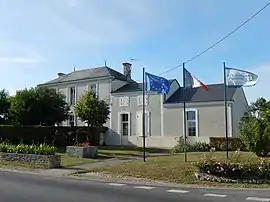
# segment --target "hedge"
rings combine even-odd
[[[209,138],[210,144],[210,146],[215,148],[217,152],[218,151],[226,151],[226,138],[224,137],[211,137]],[[235,151],[239,149],[242,151],[246,151],[246,147],[245,146],[241,140],[240,138],[233,137],[229,137],[228,140],[228,147],[229,151]]]
[[[74,144],[76,139],[76,133],[79,142],[85,141],[86,135],[86,131],[88,131],[87,127],[62,127],[40,126],[24,126],[4,125],[0,125],[0,141],[8,140],[12,144],[16,145],[21,143],[26,144],[37,144],[46,143],[58,147],[62,147],[69,146]],[[90,132],[91,136],[91,142],[95,145],[99,144],[99,130],[93,130],[92,128]]]

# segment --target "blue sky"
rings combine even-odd
[[[134,58],[138,60],[133,62],[132,76],[136,80],[141,80],[141,69],[143,65],[150,73],[159,74],[189,59],[221,38],[266,4],[268,0],[229,0],[225,1],[209,0],[138,0],[134,1],[124,0],[46,0],[42,1],[32,0],[25,1],[19,0],[2,0],[0,8],[0,63],[2,75],[0,82],[1,88],[6,88],[12,93],[18,89],[34,86],[52,79],[56,77],[57,72],[63,72],[67,73],[73,70],[73,64],[79,69],[95,67],[104,65],[104,60],[107,60],[107,65],[122,72],[122,63]],[[270,93],[268,93],[268,75],[270,75],[270,27],[268,22],[270,18],[270,5],[265,11],[232,36],[202,56],[187,64],[186,68],[195,76],[206,84],[222,82],[222,61],[226,62],[228,66],[253,71],[259,75],[259,81],[257,86],[246,89],[248,99],[251,101],[260,96],[270,99]],[[162,76],[169,78],[177,78],[181,84],[182,69],[178,68]]]

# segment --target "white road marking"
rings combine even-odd
[[[227,195],[213,194],[204,194],[204,196],[213,197],[221,197],[222,198],[227,197]]]
[[[138,189],[145,189],[150,190],[155,188],[157,187],[144,186],[137,186],[133,188]]]
[[[108,183],[108,185],[113,186],[123,186],[127,184],[114,183]]]
[[[172,190],[166,190],[166,192],[175,193],[187,193],[190,191],[182,190],[170,189]]]
[[[246,200],[255,201],[268,202],[270,202],[270,198],[265,198],[253,197],[249,197],[247,198],[246,199]]]

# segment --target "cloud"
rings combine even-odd
[[[60,1],[46,1],[47,3],[42,6],[43,11],[39,13],[37,17],[42,26],[47,28],[43,37],[62,44],[63,43],[73,44],[78,43],[84,43],[96,45],[103,45],[124,43],[129,42],[150,32],[159,27],[165,12],[162,1],[144,0],[131,1],[121,0],[64,0]],[[153,5],[155,5],[155,9],[153,9]]]
[[[39,58],[41,59],[36,58],[22,57],[0,57],[0,63],[17,64],[22,64],[37,63],[43,62],[46,60]]]
[[[22,3],[12,4],[8,2],[1,4],[0,12],[3,14],[0,20],[1,30],[3,30],[0,34],[0,44],[6,40],[15,41],[12,47],[17,51],[21,49],[15,45],[15,42],[23,43],[32,47],[33,50],[28,50],[24,52],[35,50],[44,57],[51,58],[61,54],[65,55],[68,50],[93,52],[102,51],[109,46],[121,46],[132,43],[149,36],[164,25],[165,17],[170,10],[166,3],[161,0],[139,0],[135,1],[117,0],[57,0],[49,0],[41,2],[33,0],[29,0],[28,5],[31,4],[31,9],[25,9],[29,7]],[[11,57],[27,57],[32,58],[32,56],[16,54]],[[0,57],[4,57],[1,53],[0,49]],[[8,24],[6,19],[9,19]]]
[[[78,1],[76,0],[65,0],[64,3],[68,8],[72,8],[77,6]]]
[[[265,64],[267,65],[263,65],[256,67],[251,68],[250,70],[259,76],[258,82],[255,86],[246,88],[245,89],[246,94],[249,102],[255,101],[257,98],[262,97],[267,98],[265,99],[270,99],[269,88],[269,82],[270,68],[270,64]]]

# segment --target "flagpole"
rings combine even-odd
[[[146,151],[144,150],[146,150],[145,146],[146,148],[145,143],[146,145],[145,138],[145,69],[143,66],[143,84],[142,88],[143,92],[143,102],[142,106],[143,104],[142,115],[142,128],[143,132],[142,130],[143,136],[143,161],[146,162]]]
[[[228,161],[229,152],[228,154],[229,147],[228,149],[229,144],[228,139],[228,120],[227,105],[227,83],[226,79],[227,81],[226,76],[226,64],[227,63],[223,62],[224,76],[224,102],[225,118],[225,129],[226,145],[226,157]]]
[[[183,109],[184,117],[183,115],[184,121],[184,158],[186,163],[187,161],[187,140],[186,142],[187,136],[187,128],[186,113],[186,108],[185,93],[185,87],[186,89],[185,82],[186,84],[185,79],[186,81],[185,74],[185,63],[183,63],[183,89],[182,93],[183,101]]]

